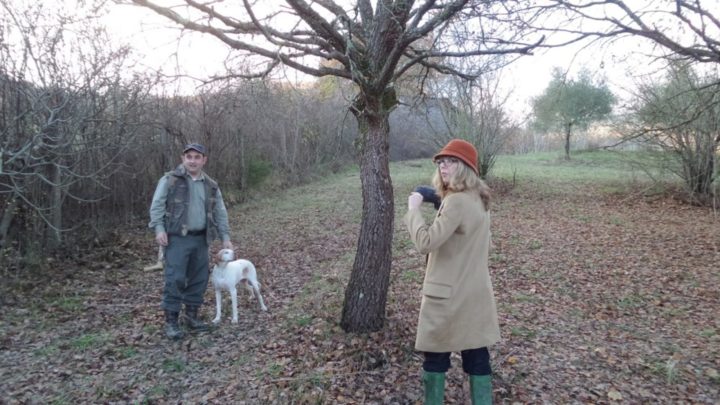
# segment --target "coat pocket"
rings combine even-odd
[[[452,286],[444,284],[429,282],[425,282],[422,291],[423,295],[430,297],[437,298],[450,298],[452,291]]]

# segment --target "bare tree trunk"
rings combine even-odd
[[[715,147],[696,147],[696,152],[692,158],[692,161],[684,164],[689,168],[689,187],[692,193],[704,204],[709,203],[712,196],[712,184],[714,180],[715,166]]]
[[[566,124],[565,133],[565,158],[566,160],[570,160],[570,141],[572,124]]]
[[[0,248],[5,247],[7,240],[7,236],[18,205],[18,198],[14,195],[9,198],[10,201],[6,204],[4,212],[3,210],[2,218],[0,221]]]
[[[62,230],[62,213],[63,193],[60,185],[62,181],[61,168],[57,165],[53,165],[53,183],[51,195],[51,214],[48,245],[51,249],[57,248],[62,241],[61,228]]]
[[[245,140],[242,132],[238,130],[237,134],[237,138],[239,143],[239,153],[240,175],[240,183],[238,188],[244,193],[247,186],[248,172],[246,159],[245,146]]]
[[[341,327],[348,332],[364,332],[377,331],[383,327],[385,320],[385,311],[391,264],[394,211],[393,190],[389,170],[389,111],[385,111],[377,104],[376,112],[365,110],[357,113],[362,138],[360,164],[363,204],[362,218],[356,255],[350,279],[346,289],[341,322]]]

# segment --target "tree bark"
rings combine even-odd
[[[685,163],[690,167],[690,188],[693,193],[698,194],[701,200],[705,199],[709,200],[712,195],[712,185],[714,180],[715,164],[715,147],[711,148],[698,148],[698,152],[693,156],[694,162]]]
[[[566,160],[570,160],[570,144],[571,130],[572,124],[566,124],[565,131],[565,158]]]
[[[61,232],[62,226],[62,216],[63,198],[64,194],[60,185],[62,181],[62,175],[59,165],[52,165],[53,175],[53,184],[51,192],[51,212],[49,232],[49,237],[47,243],[50,249],[55,249],[62,243],[62,236]]]
[[[363,333],[380,330],[384,326],[386,305],[392,255],[392,242],[394,222],[394,207],[393,190],[389,170],[389,110],[384,107],[381,100],[376,100],[373,106],[368,105],[354,111],[360,127],[361,138],[360,151],[360,165],[363,205],[361,224],[356,254],[349,282],[346,289],[341,321],[341,327],[347,332]]]
[[[11,223],[14,218],[18,204],[18,198],[14,194],[9,197],[9,201],[7,202],[4,210],[1,216],[0,225],[0,249],[6,246],[8,238],[7,238]]]

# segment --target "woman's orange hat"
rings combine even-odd
[[[461,139],[453,139],[434,156],[433,161],[442,156],[449,156],[458,158],[468,166],[479,176],[479,173],[477,165],[478,155],[476,148],[471,143]]]

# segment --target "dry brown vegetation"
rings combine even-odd
[[[420,356],[412,350],[424,260],[411,246],[401,221],[396,220],[393,267],[385,329],[368,335],[344,334],[337,325],[357,236],[360,202],[358,176],[353,172],[231,208],[231,222],[238,254],[256,263],[269,311],[261,314],[248,299],[242,299],[240,325],[232,325],[226,315],[220,327],[211,333],[196,335],[177,343],[163,339],[159,306],[161,273],[140,270],[155,259],[151,235],[140,226],[119,234],[117,243],[78,247],[64,256],[43,261],[6,257],[0,296],[0,396],[5,403],[88,403],[421,404]],[[493,247],[491,265],[504,340],[491,349],[494,371],[494,394],[496,403],[717,403],[720,399],[720,271],[720,221],[712,210],[689,206],[662,194],[649,199],[626,192],[609,192],[597,182],[520,182],[515,188],[497,179],[493,184],[497,193],[493,208]],[[396,164],[393,169],[398,220],[404,212],[407,193],[417,184],[427,182],[429,166]],[[446,403],[467,404],[469,391],[457,357],[447,381]],[[209,289],[203,316],[213,318],[213,296]]]

